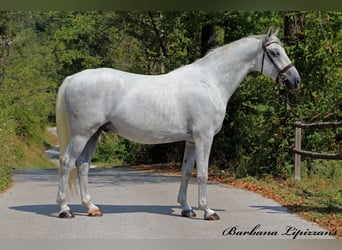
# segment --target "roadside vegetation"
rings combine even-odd
[[[312,168],[314,169],[314,173],[307,175],[299,181],[291,177],[284,179],[278,179],[271,176],[266,176],[262,178],[248,177],[230,180],[221,177],[220,181],[226,182],[230,185],[252,191],[274,200],[284,206],[290,211],[308,220],[318,224],[332,232],[336,232],[336,237],[342,239],[342,170],[341,165],[336,162],[330,161],[315,160],[310,163]]]
[[[341,161],[326,161],[303,158],[302,181],[295,181],[293,165],[294,129],[293,124],[296,119],[306,122],[341,121],[342,117],[341,67],[342,11],[271,12],[245,11],[222,12],[190,11],[127,12],[119,11],[93,11],[89,12],[63,11],[0,11],[0,190],[6,189],[11,184],[11,170],[54,167],[44,155],[46,149],[55,145],[55,139],[46,133],[46,128],[55,124],[55,101],[58,88],[65,77],[87,68],[110,67],[141,74],[157,74],[166,73],[185,64],[191,63],[205,54],[207,50],[252,34],[264,34],[270,26],[281,28],[279,35],[289,56],[301,74],[302,88],[294,92],[286,92],[283,86],[276,84],[271,80],[256,73],[249,75],[228,103],[226,116],[221,132],[215,137],[211,157],[212,178],[258,192],[267,193],[290,209],[333,230],[341,231],[342,176]],[[112,134],[103,134],[94,156],[94,163],[99,166],[110,165],[171,164],[179,169],[185,143],[167,145],[141,145],[130,142]],[[342,128],[320,131],[304,131],[302,145],[305,150],[341,154]]]

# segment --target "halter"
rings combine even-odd
[[[263,55],[262,60],[261,73],[263,73],[264,63],[265,55],[265,53],[273,65],[276,69],[278,73],[276,80],[277,83],[281,82],[283,82],[287,80],[287,75],[285,74],[290,68],[294,66],[292,63],[290,63],[282,69],[281,70],[275,62],[267,49],[268,46],[273,43],[278,43],[277,41],[273,41],[267,42],[267,41],[266,37],[263,41],[262,48],[263,46]]]

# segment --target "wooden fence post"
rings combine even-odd
[[[314,152],[303,150],[301,148],[301,132],[302,128],[305,129],[316,129],[331,128],[335,129],[339,127],[342,127],[342,122],[338,121],[339,122],[329,122],[307,123],[303,123],[299,121],[294,122],[295,130],[295,149],[294,147],[293,151],[295,154],[295,179],[300,181],[301,177],[301,155],[314,158],[332,160],[342,160],[342,154],[340,151],[336,154],[326,153],[322,153]]]
[[[295,153],[295,178],[296,180],[300,180],[301,178],[301,155],[297,153]],[[296,126],[295,133],[295,148],[297,151],[301,151],[301,128],[297,127]]]

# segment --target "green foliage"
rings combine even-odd
[[[6,186],[9,182],[10,168],[27,165],[27,159],[38,153],[38,158],[42,158],[43,130],[48,122],[48,118],[53,113],[54,105],[56,84],[51,78],[54,71],[54,64],[51,60],[50,49],[46,41],[40,40],[35,31],[32,21],[33,16],[29,13],[17,12],[1,12],[0,47],[1,74],[0,81],[0,187]],[[32,154],[25,151],[29,146]],[[48,162],[44,160],[40,162]]]
[[[46,61],[45,51],[41,51],[41,47],[33,30],[25,29],[17,33],[11,49],[11,55],[8,62],[11,66],[6,69],[6,77],[2,82],[0,99],[1,107],[9,109],[9,118],[14,120],[16,124],[15,130],[17,136],[26,137],[37,142],[42,142],[42,134],[41,130],[48,121],[48,117],[54,108],[55,92],[56,85],[44,74],[50,67]]]
[[[341,58],[342,17],[341,12],[310,12],[306,14],[307,24],[307,28],[305,34],[306,39],[298,45],[298,48],[293,48],[294,53],[298,56],[297,62],[299,69],[303,72],[304,78],[303,86],[301,90],[296,96],[298,100],[298,104],[295,111],[300,117],[307,117],[311,122],[316,121],[326,121],[328,116],[332,120],[341,120],[342,97],[341,86],[341,67],[342,63]],[[341,129],[334,130],[310,131],[304,131],[303,148],[318,152],[341,152]]]
[[[6,188],[10,183],[10,172],[9,168],[6,168],[2,166],[1,168],[0,166],[0,191]]]
[[[103,133],[95,151],[93,157],[93,161],[103,164],[105,163],[109,164],[120,165],[130,165],[142,163],[146,164],[153,163],[153,158],[150,152],[151,146],[148,146],[130,142],[128,140],[121,138],[116,135],[112,133]]]
[[[128,153],[125,144],[122,143],[122,139],[120,139],[117,135],[109,133],[103,133],[97,147],[95,152],[94,153],[93,160],[96,162],[112,164],[119,163],[121,164],[127,161],[128,157],[127,155]]]
[[[341,20],[342,16],[340,12],[310,12],[306,14],[306,22],[305,39],[298,44],[298,46],[289,48],[296,58],[296,65],[302,74],[304,79],[300,93],[296,96],[299,100],[297,111],[299,115],[304,116],[311,115],[317,113],[329,113],[331,112],[338,113],[341,107],[342,95],[340,90],[341,78],[341,50],[342,22]]]
[[[13,137],[14,131],[10,129],[12,124],[8,124],[5,114],[5,112],[1,112],[0,115],[0,136],[1,140],[0,147],[0,191],[9,185],[10,181],[10,167],[16,159],[12,159],[15,157],[14,150],[14,146]]]

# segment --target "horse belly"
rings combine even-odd
[[[186,116],[178,106],[178,104],[174,102],[159,102],[158,98],[146,99],[140,99],[136,97],[129,101],[129,98],[125,99],[124,103],[121,107],[117,108],[115,114],[111,120],[116,133],[130,140],[141,143],[147,144],[166,143],[191,139],[191,126],[187,121]]]
[[[126,126],[127,127],[115,127],[115,130],[117,134],[131,141],[132,141],[143,144],[155,144],[168,143],[180,141],[185,141],[192,140],[191,132],[184,132],[166,131],[162,131],[146,130],[139,128],[133,127],[135,128],[131,127],[130,128]]]
[[[131,120],[126,117],[125,118],[117,119],[111,122],[113,125],[113,131],[119,135],[125,138],[139,143],[148,144],[168,143],[171,142],[189,140],[191,139],[192,134],[191,130],[184,127],[180,126],[180,124],[169,123],[165,121],[158,123],[157,121],[153,122],[148,118],[143,120],[139,119],[133,119]]]

